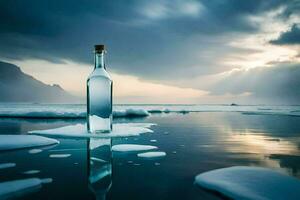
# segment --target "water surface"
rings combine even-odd
[[[194,179],[197,174],[215,169],[232,166],[259,166],[274,169],[295,177],[300,178],[300,117],[285,115],[249,115],[238,112],[191,112],[186,114],[174,113],[167,113],[153,114],[147,118],[124,119],[117,119],[113,122],[143,122],[154,123],[158,125],[151,127],[154,133],[146,133],[139,136],[112,139],[112,145],[121,144],[130,144],[153,145],[158,147],[157,151],[164,151],[167,156],[150,159],[143,158],[137,156],[138,152],[125,153],[121,152],[113,152],[111,161],[112,171],[111,186],[107,189],[106,199],[213,199],[221,198],[194,185]],[[29,153],[29,149],[1,152],[0,157],[1,163],[16,163],[15,167],[0,169],[1,182],[5,181],[32,177],[47,178],[52,178],[52,183],[46,184],[38,191],[22,198],[23,199],[95,199],[95,193],[89,182],[91,156],[88,150],[90,141],[86,139],[75,139],[57,138],[61,143],[55,146],[43,147],[41,152]],[[1,118],[0,123],[0,134],[27,134],[28,131],[35,130],[55,128],[78,123],[84,123],[84,119],[15,119]],[[32,170],[39,171],[38,173],[23,173]]]

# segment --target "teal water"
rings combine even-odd
[[[300,179],[300,118],[294,115],[283,114],[292,110],[297,111],[297,107],[289,107],[285,110],[281,107],[280,114],[253,113],[251,114],[238,111],[207,111],[183,113],[174,112],[166,113],[153,113],[147,117],[139,118],[116,118],[113,123],[145,122],[158,124],[151,128],[154,133],[146,133],[139,136],[122,138],[112,138],[112,145],[121,144],[137,144],[158,146],[158,150],[166,153],[165,157],[150,159],[138,157],[136,152],[128,153],[113,152],[111,161],[112,171],[111,185],[107,190],[106,199],[221,199],[218,195],[195,186],[194,179],[197,174],[215,169],[232,166],[260,166],[276,170]],[[0,169],[0,182],[31,177],[52,178],[52,182],[42,186],[39,190],[21,197],[21,199],[100,199],[88,183],[91,158],[88,153],[88,139],[72,139],[59,137],[60,145],[40,148],[42,152],[34,154],[29,153],[29,149],[0,152],[1,163],[16,163],[15,167]],[[0,118],[0,134],[27,134],[28,131],[54,128],[85,122],[83,118],[73,119],[47,119],[33,118],[29,119],[11,118]],[[67,157],[55,158],[49,156],[55,154],[71,154]],[[30,170],[40,170],[38,174],[23,174],[22,172]],[[151,105],[152,110],[161,109]],[[173,109],[182,110],[181,106]]]

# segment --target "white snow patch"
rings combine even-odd
[[[113,117],[117,118],[120,117],[144,117],[149,116],[149,112],[147,110],[143,109],[137,109],[130,108],[123,110],[119,110],[113,111]]]
[[[237,167],[232,167],[214,170],[200,174],[195,179],[195,183],[200,186],[207,189],[219,192],[225,196],[233,199],[266,200],[266,199],[279,200],[284,199],[295,200],[299,199],[300,195],[300,181],[297,179],[272,170],[265,168],[255,167],[251,167],[235,166]]]
[[[31,175],[32,174],[36,174],[40,172],[40,170],[29,170],[22,173],[24,174]]]
[[[51,158],[64,158],[69,157],[72,155],[70,154],[52,154],[48,156]]]
[[[43,151],[42,149],[32,149],[28,151],[30,154],[35,154],[39,153]]]
[[[118,144],[120,145],[116,145],[112,146],[112,151],[123,152],[139,151],[143,151],[157,149],[157,147],[155,146],[149,145],[145,145],[129,144]]]
[[[0,165],[0,169],[3,169],[15,167],[17,165],[14,163],[1,163]]]
[[[53,179],[51,178],[43,178],[45,179],[41,179],[41,181],[43,184],[52,183]]]
[[[37,105],[31,104],[12,104],[8,105],[3,103],[0,107],[0,117],[23,118],[86,118],[86,110],[85,106],[81,105],[51,105],[35,104]],[[113,117],[144,117],[149,115],[147,109],[139,108],[123,107],[113,111]]]
[[[22,179],[10,181],[2,182],[0,184],[0,199],[11,199],[24,196],[25,195],[34,192],[38,191],[42,186],[43,183],[47,183],[48,182],[44,182],[44,179],[34,178],[30,178],[26,179]]]
[[[145,158],[158,158],[165,157],[166,155],[166,153],[165,152],[161,152],[157,151],[158,152],[151,152],[141,153],[137,154],[138,157]]]
[[[141,134],[149,132],[154,132],[149,128],[152,126],[156,124],[148,123],[116,123],[118,124],[113,124],[113,128],[112,132],[108,133],[94,134],[87,132],[87,129],[85,124],[79,124],[61,127],[59,128],[44,130],[39,130],[31,131],[28,133],[32,134],[41,135],[56,136],[60,137],[91,138],[101,138],[120,137],[137,136]]]
[[[57,144],[60,142],[57,140],[40,136],[28,135],[0,135],[0,151],[3,150],[11,150],[23,148],[27,148],[41,146],[45,146],[50,145]]]
[[[114,109],[113,114],[114,117],[144,117],[149,115],[149,113],[168,113],[173,112],[177,113],[198,112],[240,112],[244,114],[260,114],[281,115],[300,116],[299,106],[266,106],[240,105],[236,106],[224,105],[114,105]],[[56,104],[0,104],[0,117],[8,117],[31,118],[86,118],[86,106],[82,104],[81,105],[77,104],[60,105]]]

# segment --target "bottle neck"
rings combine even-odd
[[[106,52],[102,51],[100,52],[95,52],[95,69],[100,68],[106,69],[105,64],[104,53]]]

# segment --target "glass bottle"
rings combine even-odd
[[[87,127],[89,132],[94,133],[109,133],[112,129],[112,80],[106,70],[105,60],[104,57],[105,53],[105,49],[104,45],[95,45],[95,66],[93,72],[89,76],[87,80]]]

